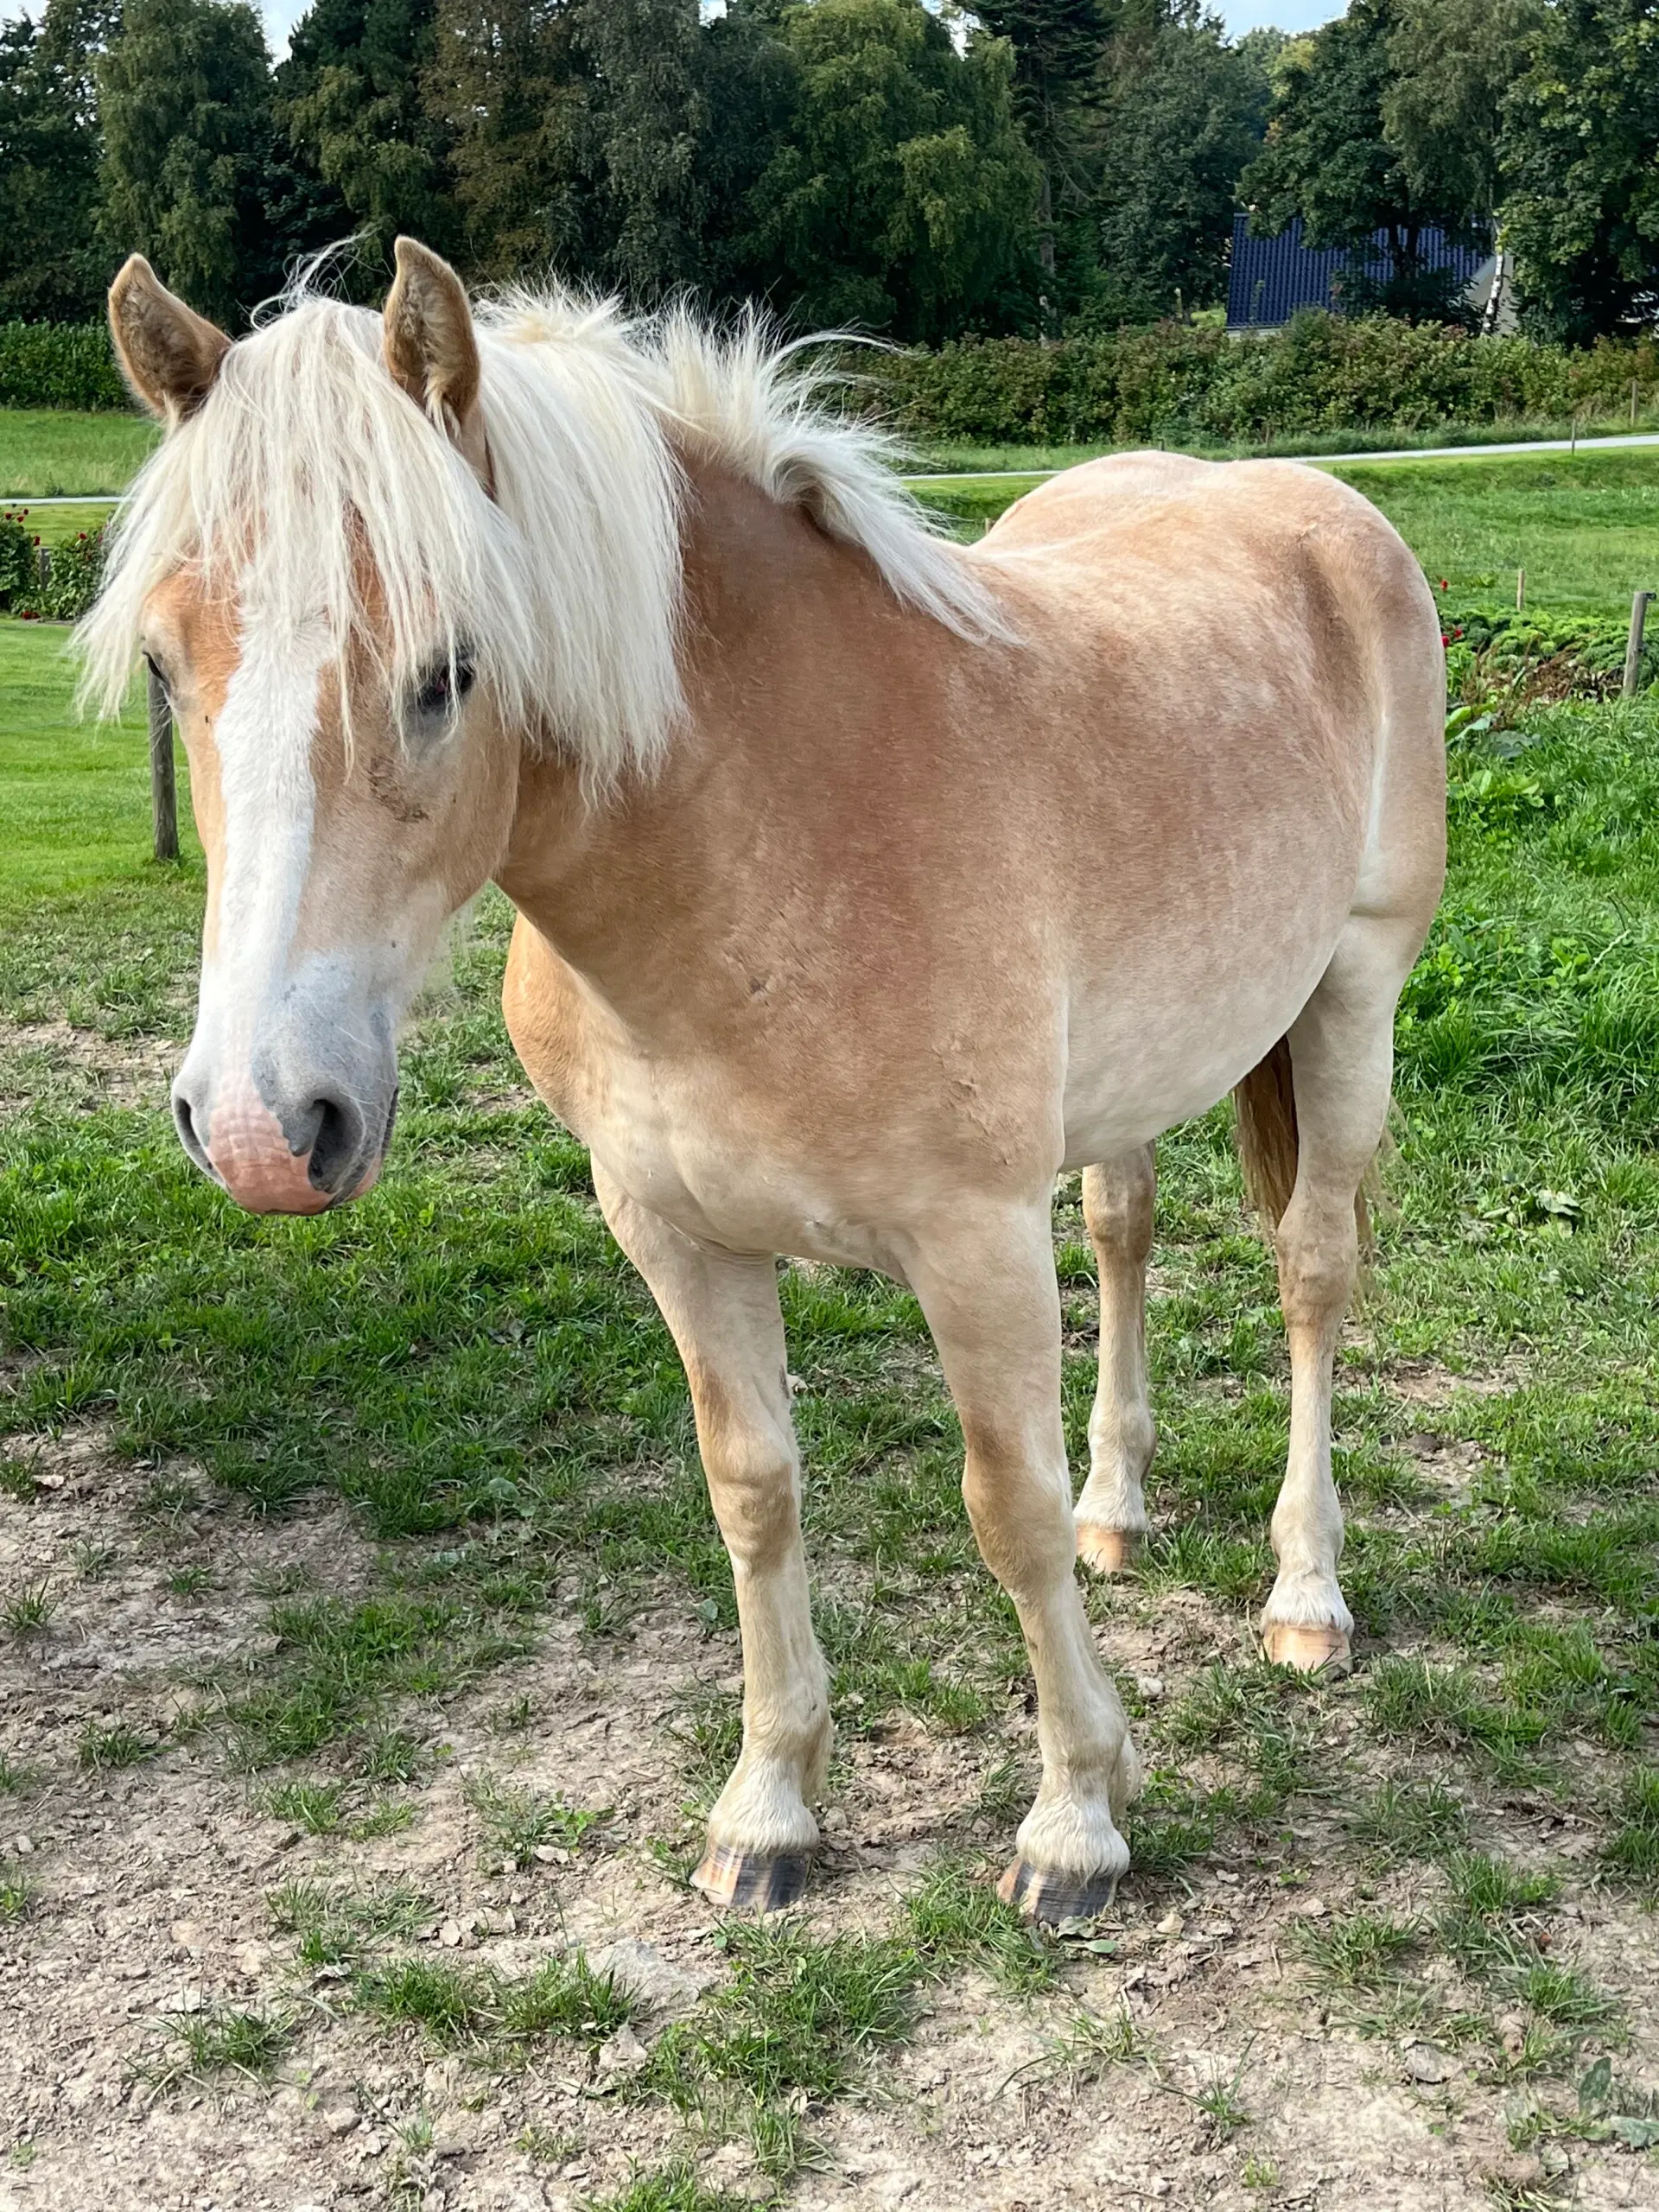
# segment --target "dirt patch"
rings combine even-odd
[[[34,1796],[0,1799],[0,1859],[34,1891],[29,1912],[0,1932],[0,2101],[12,2163],[0,2166],[0,2212],[205,2212],[413,2204],[436,2212],[563,2212],[621,2189],[686,2139],[663,2108],[633,2102],[605,2053],[558,2043],[516,2064],[354,2016],[335,1971],[305,1967],[266,1900],[282,1885],[310,1880],[368,1892],[393,1883],[424,1900],[413,1952],[521,1974],[577,1944],[641,1991],[645,2047],[724,1974],[715,1919],[675,1872],[696,1839],[673,1731],[690,1693],[735,1684],[736,1642],[673,1599],[635,1617],[626,1637],[588,1646],[573,1619],[550,1622],[540,1650],[456,1700],[410,1706],[402,1725],[425,1746],[420,1774],[379,1795],[404,1826],[313,1836],[228,1768],[213,1732],[121,1771],[86,1770],[75,1748],[87,1724],[152,1726],[188,1707],[205,1674],[260,1656],[273,1579],[347,1592],[361,1586],[372,1557],[339,1509],[274,1525],[203,1512],[156,1540],[154,1476],[124,1466],[92,1428],[60,1445],[13,1446],[35,1474],[28,1494],[0,1497],[0,1590],[61,1588],[50,1623],[0,1642],[0,1744],[45,1781]],[[1440,1875],[1415,1867],[1378,1878],[1318,1802],[1273,1850],[1220,1848],[1177,1885],[1135,1882],[1050,1993],[1020,2000],[971,1970],[926,1988],[912,2040],[871,2067],[855,2096],[813,2120],[823,2160],[790,2186],[793,2204],[1027,2212],[1051,2205],[1292,2206],[1435,2212],[1491,2204],[1495,2176],[1512,2203],[1659,2204],[1654,2165],[1609,2145],[1511,2149],[1509,2127],[1529,2094],[1487,2047],[1417,2050],[1406,2032],[1366,2033],[1308,1979],[1300,1933],[1358,1907],[1408,1916],[1431,1909]],[[885,1928],[942,1844],[995,1866],[1012,1822],[975,1807],[998,1763],[1033,1761],[1032,1723],[1018,1694],[990,1731],[957,1739],[906,1721],[843,1746],[810,1911],[823,1928]],[[1655,1923],[1599,1893],[1586,1872],[1551,1917],[1553,1951],[1625,2002],[1631,2036],[1620,2073],[1659,2082],[1649,1992],[1659,1981]],[[1218,1658],[1248,1658],[1247,1624],[1210,1600],[1114,1595],[1102,1643],[1152,1711]],[[280,2014],[294,2030],[273,2079],[160,2086],[181,2023],[219,2007]],[[487,1774],[607,1815],[580,1847],[507,1867],[480,1825],[474,1789]],[[1493,1802],[1506,1855],[1572,1867],[1573,1854],[1554,1815]],[[709,2187],[765,2195],[747,2143],[691,2139]],[[1078,2018],[1129,2031],[1115,2056],[1079,2054]],[[182,1560],[207,1569],[213,1587],[181,1599],[169,1586]],[[113,1553],[88,1580],[75,1567],[91,1543]]]

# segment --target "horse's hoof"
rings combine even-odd
[[[709,1849],[691,1878],[692,1885],[715,1904],[734,1910],[778,1911],[797,1902],[805,1891],[812,1864],[811,1853],[765,1854],[747,1853],[729,1846],[715,1844]]]
[[[1042,1925],[1056,1927],[1064,1922],[1090,1919],[1112,1906],[1119,1876],[1105,1872],[1090,1875],[1034,1869],[1021,1858],[1010,1866],[997,1884],[997,1896]]]
[[[1350,1639],[1344,1632],[1332,1626],[1311,1626],[1283,1623],[1268,1623],[1263,1627],[1262,1640],[1264,1655],[1271,1663],[1286,1666],[1305,1673],[1322,1672],[1333,1677],[1351,1672],[1352,1662]]]
[[[1117,1575],[1130,1568],[1139,1554],[1143,1540],[1139,1531],[1115,1529],[1083,1522],[1077,1528],[1077,1555],[1082,1563],[1103,1575]]]

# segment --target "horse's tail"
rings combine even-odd
[[[1247,1198],[1270,1233],[1276,1230],[1289,1204],[1295,1183],[1299,1160],[1298,1123],[1289,1039],[1284,1036],[1234,1089],[1237,1143]],[[1373,1232],[1367,1192],[1373,1178],[1370,1173],[1355,1196],[1356,1220],[1362,1255],[1371,1249]]]

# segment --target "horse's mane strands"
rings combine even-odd
[[[207,401],[150,458],[115,518],[106,586],[79,632],[85,699],[113,713],[129,682],[143,599],[170,572],[194,563],[208,586],[283,626],[327,620],[343,674],[353,642],[380,639],[385,680],[399,690],[416,684],[435,661],[468,652],[510,720],[575,753],[594,791],[658,758],[684,711],[680,683],[682,455],[718,461],[781,503],[801,505],[829,534],[865,550],[897,596],[972,640],[1010,634],[987,585],[954,545],[937,536],[891,467],[895,448],[880,431],[829,412],[820,404],[826,378],[752,315],[717,332],[683,307],[632,323],[612,303],[564,292],[511,293],[478,309],[483,418],[496,476],[493,503],[451,445],[409,403],[382,364],[380,317],[321,295],[306,270],[272,315],[230,351]]]

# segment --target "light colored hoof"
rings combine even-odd
[[[812,1864],[810,1852],[771,1854],[747,1853],[725,1845],[712,1845],[691,1878],[691,1885],[716,1904],[730,1910],[765,1913],[780,1910],[798,1901],[805,1891]]]
[[[1282,1623],[1266,1623],[1262,1634],[1263,1654],[1270,1662],[1307,1673],[1323,1672],[1332,1676],[1351,1673],[1352,1663],[1350,1639],[1344,1632],[1332,1626],[1311,1626]]]
[[[1008,1867],[997,1884],[998,1897],[1043,1926],[1056,1927],[1067,1921],[1091,1919],[1112,1905],[1119,1877],[1115,1872],[1086,1876],[1033,1869],[1021,1858]]]
[[[1082,1522],[1077,1528],[1077,1555],[1084,1564],[1102,1575],[1120,1575],[1134,1564],[1145,1541],[1139,1531],[1109,1529]]]

